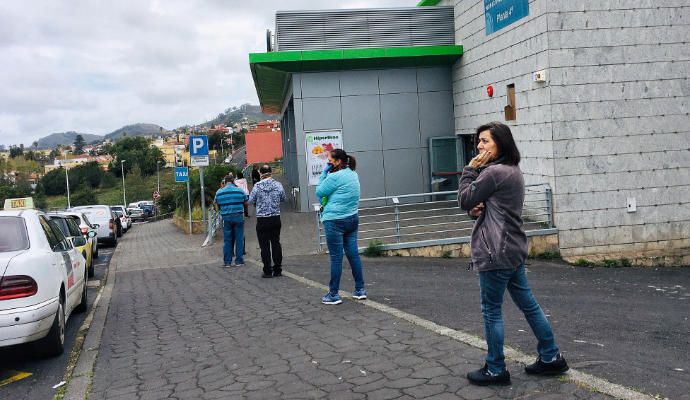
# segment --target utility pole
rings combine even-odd
[[[123,185],[123,206],[126,207],[127,207],[126,196],[125,179],[124,168],[124,164],[126,160],[121,160],[121,169]]]

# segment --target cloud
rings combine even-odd
[[[248,53],[265,51],[265,29],[274,29],[275,10],[414,6],[418,0],[353,0],[334,3],[312,0],[277,1],[273,0],[258,2],[215,0],[121,0],[114,2],[79,0],[64,2],[57,0],[5,0],[0,2],[0,85],[0,144],[6,145],[32,142],[53,132],[74,131],[97,134],[105,134],[130,123],[149,122],[172,128],[213,118],[227,108],[247,102],[258,103],[248,64]]]

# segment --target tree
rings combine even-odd
[[[95,194],[87,185],[81,185],[71,196],[70,201],[72,206],[80,206],[87,205],[98,204],[97,196]]]
[[[14,145],[10,147],[10,158],[15,158],[23,155],[24,151],[24,147],[22,143],[20,146],[18,146]]]
[[[114,158],[108,169],[113,172],[116,176],[121,177],[121,161],[126,160],[124,167],[125,176],[136,165],[138,165],[143,176],[149,176],[155,174],[157,170],[157,162],[165,162],[163,154],[160,149],[151,145],[147,139],[140,137],[127,137],[120,140],[112,147],[111,152]]]
[[[78,134],[75,139],[73,149],[73,154],[79,155],[84,154],[84,149],[83,149],[86,143],[82,135]]]
[[[40,183],[43,188],[46,195],[64,195],[66,192],[66,184],[65,169],[61,167],[51,171],[44,175],[40,181]]]

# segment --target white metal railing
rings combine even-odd
[[[411,248],[445,244],[469,242],[474,222],[458,205],[456,191],[446,191],[360,199],[359,219],[360,217],[358,243],[361,251],[373,240],[382,243],[384,249]],[[525,230],[529,236],[556,233],[552,216],[552,194],[550,186],[546,183],[541,184],[527,185],[522,215]],[[313,204],[316,214],[316,231],[319,251],[323,251],[326,240],[324,228],[320,221],[319,204]]]

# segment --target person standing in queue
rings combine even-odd
[[[248,197],[242,189],[235,185],[234,180],[234,175],[230,172],[224,179],[225,185],[216,192],[214,202],[218,205],[223,222],[224,245],[223,250],[223,267],[228,268],[232,266],[244,266],[244,207]],[[233,265],[233,258],[236,260]]]
[[[282,185],[277,181],[272,178],[272,171],[270,165],[263,165],[259,170],[261,180],[253,186],[252,190],[249,196],[249,203],[256,205],[256,230],[260,248],[261,257],[263,265],[263,271],[262,278],[268,278],[282,276],[282,250],[280,242],[281,221],[280,216],[280,202],[286,201],[286,195]],[[273,260],[273,266],[270,264]]]
[[[331,274],[328,293],[322,297],[322,304],[342,304],[339,288],[342,271],[343,251],[349,261],[355,283],[355,289],[352,294],[353,298],[363,300],[367,298],[363,274],[363,269],[357,246],[358,226],[359,222],[358,213],[358,207],[360,195],[360,184],[356,168],[356,159],[341,149],[334,149],[328,153],[328,163],[321,175],[315,192],[323,207],[321,214],[321,220],[324,226],[331,265]]]
[[[251,174],[252,186],[256,184],[261,180],[260,175],[260,173],[256,164],[253,164]]]
[[[536,362],[525,367],[526,373],[537,375],[558,375],[570,369],[556,344],[552,328],[544,313],[531,292],[524,265],[528,250],[528,244],[521,217],[525,193],[524,179],[519,167],[520,155],[509,127],[501,123],[493,122],[480,126],[477,130],[479,154],[463,169],[458,192],[458,200],[462,209],[467,210],[472,218],[477,218],[471,236],[471,267],[479,272],[480,296],[488,351],[484,367],[467,374],[467,379],[474,385],[510,385],[510,375],[506,367],[503,348],[504,342],[504,331],[502,315],[504,293],[507,289],[513,301],[523,313],[538,341],[537,349],[538,355]]]

